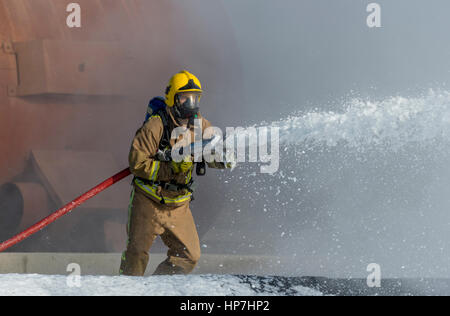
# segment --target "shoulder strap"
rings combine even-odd
[[[161,150],[165,150],[167,146],[168,147],[172,147],[170,145],[170,139],[169,122],[169,118],[166,109],[160,109],[155,113],[153,114],[160,116],[161,120],[163,124],[163,134],[160,142],[159,147]]]

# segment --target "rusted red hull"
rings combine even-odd
[[[211,34],[198,32],[203,17],[188,14],[178,1],[120,0],[77,0],[82,9],[82,27],[73,29],[66,26],[66,6],[73,1],[50,0],[0,0],[0,126],[0,185],[9,182],[33,182],[44,185],[42,179],[33,166],[31,156],[33,150],[58,150],[109,153],[121,167],[126,167],[130,140],[143,119],[149,97],[162,94],[168,79],[174,72],[187,68],[198,74],[210,91],[223,91],[222,96],[226,99],[226,90],[238,99],[240,85],[238,56],[231,29],[219,3],[202,1],[202,6],[209,6],[211,14],[216,15],[215,23],[209,30]],[[111,235],[112,220],[106,216],[99,221],[106,222],[107,239],[118,241]],[[225,100],[211,102],[206,95],[210,116]],[[88,189],[93,183],[83,183],[83,179],[64,179],[78,182]],[[50,201],[57,207],[59,202],[48,192]],[[117,209],[126,208],[126,191],[123,205],[117,205]],[[29,206],[34,201],[26,201]]]

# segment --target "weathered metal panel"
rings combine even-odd
[[[204,101],[208,108],[208,117],[213,119],[215,108],[230,100],[225,97],[226,92],[238,97],[239,77],[229,70],[235,66],[239,56],[233,53],[232,29],[227,24],[218,2],[204,1],[201,8],[214,14],[214,23],[205,28],[204,23],[212,18],[186,12],[186,3],[175,0],[154,1],[146,0],[76,0],[82,7],[82,27],[78,29],[66,27],[66,5],[74,1],[68,0],[0,0],[0,42],[26,43],[47,42],[49,54],[38,54],[33,57],[42,59],[41,63],[31,63],[27,70],[32,70],[29,85],[37,85],[33,92],[26,96],[14,96],[16,92],[7,90],[19,86],[21,79],[16,76],[22,71],[15,68],[15,56],[0,50],[0,183],[26,181],[28,177],[35,177],[36,171],[31,167],[30,158],[32,150],[39,149],[109,152],[120,164],[121,168],[111,170],[111,174],[100,174],[98,179],[86,178],[79,170],[80,166],[74,164],[70,180],[76,181],[79,186],[66,194],[66,200],[73,199],[92,185],[125,167],[131,139],[142,121],[149,98],[163,93],[169,76],[185,67],[199,75],[207,88]],[[120,47],[112,53],[123,57],[117,62],[113,57],[107,65],[116,64],[110,69],[91,68],[89,64],[102,64],[105,58],[102,49],[93,49],[95,58],[81,66],[80,57],[87,50],[72,46],[71,42],[98,43],[117,43]],[[94,204],[92,209],[81,209],[48,228],[56,233],[71,228],[97,211]],[[117,187],[113,198],[121,196],[122,204],[128,203],[129,185],[125,180],[122,187]],[[121,242],[113,240],[119,236],[109,234],[115,230],[115,224],[105,226],[106,241],[116,245]],[[43,73],[50,73],[43,83],[34,82],[41,74],[32,67],[44,67]],[[76,50],[73,58],[65,58],[71,53],[66,51],[69,46]],[[220,91],[222,101],[213,97],[214,91]],[[71,238],[67,236],[63,243],[70,247]],[[70,44],[53,47],[50,42]],[[207,217],[212,219],[211,210],[207,211]],[[116,97],[118,91],[127,97]],[[109,216],[110,212],[105,208],[100,208]],[[122,214],[127,205],[121,205]],[[117,220],[108,217],[114,224]],[[135,71],[131,76],[127,70]],[[140,67],[127,66],[131,63]],[[72,163],[68,157],[66,163]]]
[[[67,14],[66,9],[68,4],[75,1],[65,0],[0,0],[0,18],[4,17],[4,22],[0,22],[0,34],[7,34],[15,41],[27,41],[37,39],[86,40],[105,40],[109,41],[134,38],[138,33],[141,37],[149,32],[142,32],[143,29],[148,30],[161,31],[164,27],[164,32],[171,32],[174,27],[169,24],[164,24],[171,15],[176,14],[177,7],[170,1],[128,0],[77,0],[81,7],[83,16],[81,29],[70,29],[66,25]]]
[[[37,183],[18,182],[14,184],[20,192],[23,203],[23,215],[18,229],[23,230],[31,226],[50,214],[51,210],[49,206],[47,193],[43,186]]]
[[[15,69],[0,69],[0,89],[1,87],[0,95],[7,95],[7,87],[10,86],[16,86],[17,84],[17,73]]]
[[[14,55],[10,54],[6,54],[0,50],[0,69],[16,69],[16,59]]]
[[[66,150],[36,150],[32,152],[32,160],[35,171],[46,188],[56,205],[60,207],[68,203],[112,175],[118,172],[120,168],[110,153],[94,152],[82,152]],[[78,208],[95,209],[126,209],[127,205],[130,188],[130,184],[126,181],[122,181],[83,204]]]
[[[140,77],[141,73],[139,65],[133,62],[133,56],[119,42],[92,42],[72,41],[39,40],[23,43],[15,43],[14,47],[17,57],[19,84],[14,95],[19,96],[42,94],[104,95],[133,95],[138,92],[133,89],[133,82],[128,79],[132,77],[138,81],[146,80],[145,75]]]

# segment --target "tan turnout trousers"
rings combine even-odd
[[[160,236],[164,243],[169,249],[167,253],[167,259],[159,264],[154,274],[188,274],[194,269],[200,257],[200,249],[199,240],[195,224],[188,203],[176,206],[170,205],[162,205],[146,196],[139,188],[133,188],[129,209],[129,218],[127,230],[128,234],[128,239],[127,250],[123,253],[121,264],[120,273],[124,275],[136,276],[140,276],[144,275],[149,259],[149,251],[156,237]]]

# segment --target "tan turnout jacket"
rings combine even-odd
[[[194,166],[186,173],[173,174],[170,162],[161,162],[154,159],[159,148],[159,144],[162,138],[164,127],[160,116],[152,116],[137,132],[133,140],[129,156],[129,163],[131,172],[137,177],[134,181],[135,187],[157,202],[163,202],[168,205],[179,205],[191,201],[192,194],[185,189],[176,192],[172,191],[164,190],[159,186],[155,185],[149,185],[140,179],[145,179],[151,182],[160,181],[169,182],[173,180],[178,184],[185,184],[189,183],[192,177]],[[188,132],[182,135],[177,140],[171,139],[171,146],[185,146],[194,142],[194,127],[192,126]],[[204,138],[209,138],[207,127],[211,127],[211,123],[200,115],[199,117],[202,121],[202,134]],[[220,163],[208,163],[209,167],[221,169],[225,167]],[[171,134],[176,125],[172,117],[169,121],[169,129]]]

